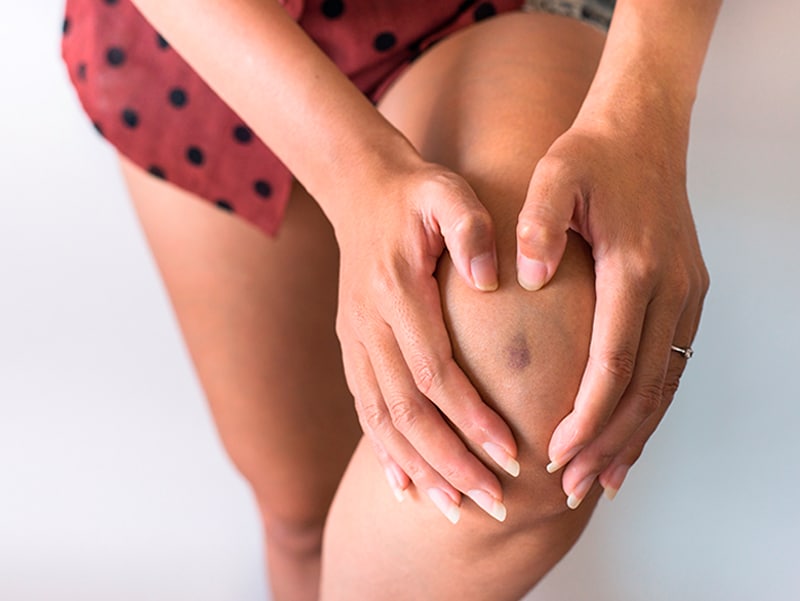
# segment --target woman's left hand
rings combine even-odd
[[[670,119],[625,117],[616,118],[595,114],[579,117],[568,131],[559,137],[536,166],[518,225],[518,279],[523,287],[536,291],[552,278],[564,252],[568,228],[577,232],[592,246],[596,277],[596,306],[588,361],[572,411],[558,425],[549,444],[550,472],[565,466],[562,483],[570,507],[577,507],[597,479],[612,498],[664,414],[676,390],[687,359],[670,346],[689,347],[695,335],[710,278],[702,258],[687,197],[685,170],[688,122],[680,126]]]

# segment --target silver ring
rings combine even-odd
[[[685,348],[674,345],[671,345],[671,350],[676,352],[680,354],[687,360],[693,356],[694,352],[691,347],[685,347]]]

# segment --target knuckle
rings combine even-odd
[[[649,293],[653,288],[653,283],[657,280],[662,267],[659,261],[659,255],[656,253],[643,253],[634,258],[630,259],[629,266],[630,287],[641,294]]]
[[[458,483],[464,481],[464,471],[460,465],[454,461],[449,461],[440,466],[438,470],[440,475],[447,481],[452,484]]]
[[[609,374],[620,384],[627,384],[631,379],[634,371],[635,363],[635,355],[633,351],[628,348],[619,348],[609,352],[601,358],[598,362],[602,369]]]
[[[433,356],[420,356],[409,366],[416,386],[426,397],[431,398],[431,394],[441,386],[441,375],[440,362]]]
[[[655,382],[649,382],[642,385],[637,392],[636,399],[634,406],[638,415],[644,418],[648,417],[657,411],[661,407],[664,390],[662,384]]]
[[[366,405],[360,405],[357,412],[363,428],[367,431],[378,433],[385,431],[388,425],[388,417],[384,409],[374,404],[368,404]]]
[[[453,224],[452,229],[452,233],[459,237],[468,237],[486,238],[490,236],[492,231],[492,223],[490,215],[485,211],[476,208],[462,211]]]
[[[540,183],[546,184],[550,182],[555,182],[564,177],[566,171],[568,170],[569,162],[562,157],[556,154],[548,153],[539,160],[535,169],[535,176]]]
[[[604,446],[596,450],[591,459],[591,472],[600,472],[612,462],[617,456],[619,450],[606,446]]]
[[[426,478],[428,470],[421,461],[410,461],[401,467],[415,484],[419,484]]]
[[[420,418],[420,414],[417,404],[412,400],[408,398],[397,398],[389,407],[389,412],[391,416],[391,421],[398,430],[405,433],[412,431],[416,428]]]

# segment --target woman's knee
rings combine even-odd
[[[585,242],[571,234],[564,257],[555,278],[539,292],[528,292],[516,283],[513,255],[500,254],[500,288],[493,293],[477,292],[463,282],[448,261],[442,264],[439,275],[445,317],[456,359],[486,401],[510,424],[519,445],[519,459],[522,470],[518,479],[505,479],[509,514],[517,512],[532,524],[562,514],[567,508],[559,476],[547,473],[549,439],[557,424],[571,409],[587,359],[594,303],[594,280],[592,259]]]

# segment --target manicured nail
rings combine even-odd
[[[467,492],[467,496],[471,499],[482,509],[497,521],[502,522],[506,519],[507,511],[503,503],[499,501],[490,494],[482,490],[472,490]]]
[[[546,466],[546,470],[551,474],[561,469],[565,465],[573,458],[575,457],[582,448],[582,446],[576,446],[571,449],[566,453],[561,456],[560,458],[553,460]]]
[[[449,495],[441,489],[437,488],[432,488],[427,490],[428,495],[434,504],[445,516],[451,523],[455,524],[459,521],[460,515],[460,510],[459,506],[455,504]]]
[[[496,260],[494,254],[490,252],[479,256],[471,260],[470,266],[473,280],[475,285],[479,290],[486,291],[495,291],[498,287]]]
[[[604,489],[604,494],[608,500],[613,500],[619,491],[625,479],[630,468],[630,466],[625,465],[621,465],[613,470]]]
[[[545,264],[539,261],[524,256],[520,254],[517,261],[517,275],[519,284],[524,288],[531,291],[539,290],[543,286],[547,276],[547,268]]]
[[[501,446],[491,442],[485,442],[482,446],[485,452],[505,471],[513,477],[517,477],[520,472],[520,467],[519,462],[508,453]]]
[[[584,499],[588,493],[596,477],[595,474],[587,477],[579,483],[568,497],[567,502],[567,506],[571,509],[576,509]]]
[[[385,473],[390,486],[398,502],[402,502],[406,496],[402,486],[401,480],[397,472],[397,467],[393,465],[385,468]]]

